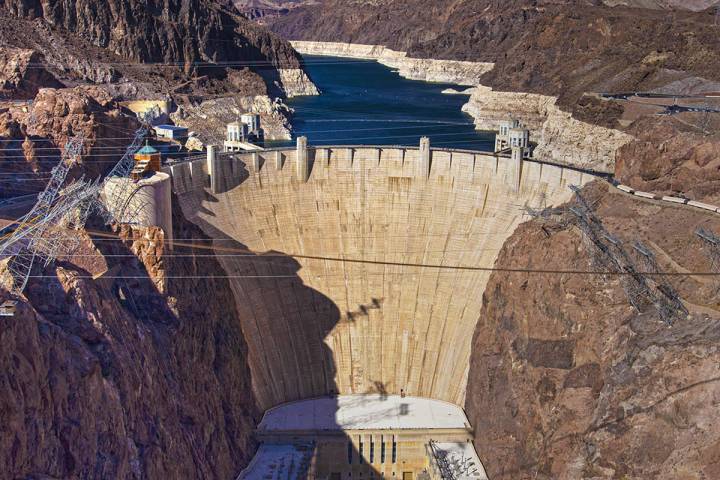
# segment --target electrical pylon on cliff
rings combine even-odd
[[[720,238],[712,232],[701,227],[697,229],[696,234],[701,240],[703,243],[704,249],[711,262],[710,270],[716,273],[720,272]],[[720,289],[720,285],[716,278],[715,285],[716,294]]]
[[[95,212],[101,214],[106,223],[123,222],[132,223],[132,216],[136,212],[127,212],[127,203],[119,200],[132,195],[136,186],[131,182],[122,182],[122,187],[112,190],[119,198],[100,200],[106,182],[115,177],[129,177],[134,164],[133,155],[148,132],[144,126],[135,132],[135,136],[121,159],[111,170],[102,182],[98,179],[91,182],[81,179],[63,187],[70,167],[79,161],[84,140],[81,136],[69,140],[65,146],[60,162],[53,168],[50,180],[30,212],[15,222],[15,229],[0,239],[0,258],[9,257],[8,270],[12,278],[11,290],[18,294],[23,291],[34,267],[40,264],[46,266],[60,256],[70,254],[79,244],[79,239],[75,231],[82,229],[90,215]]]
[[[12,289],[17,293],[22,292],[34,265],[39,261],[48,263],[52,260],[55,249],[51,241],[45,241],[44,236],[52,228],[53,216],[53,205],[57,198],[71,166],[80,156],[84,140],[82,137],[74,137],[67,142],[58,165],[52,169],[50,178],[44,190],[38,196],[38,200],[29,213],[19,219],[15,230],[0,240],[0,256],[11,256],[8,265],[8,269],[12,277]]]
[[[666,282],[660,279],[654,254],[638,242],[634,248],[642,257],[645,267],[641,270],[625,249],[622,241],[609,233],[581,193],[579,187],[572,185],[570,189],[574,192],[578,203],[569,210],[578,218],[578,225],[583,232],[583,238],[590,253],[593,265],[601,271],[620,274],[620,282],[629,302],[640,313],[653,306],[663,321],[671,325],[676,319],[685,317],[688,313],[674,289]]]
[[[662,295],[655,303],[663,318],[670,321],[675,317],[687,316],[689,312],[681,300],[679,295],[672,285],[667,281],[666,277],[660,275],[660,270],[658,266],[655,254],[638,240],[633,246],[634,249],[638,254],[644,267],[644,271],[648,273],[653,274],[649,280],[655,285],[655,289]]]
[[[133,223],[133,218],[127,211],[129,200],[135,193],[137,186],[134,182],[127,182],[116,183],[110,188],[104,188],[103,193],[106,197],[103,202],[97,206],[107,225],[113,222],[120,223]],[[133,155],[140,147],[144,138],[148,132],[147,128],[144,126],[136,131],[132,141],[128,146],[123,156],[110,171],[105,178],[105,184],[113,178],[129,178],[135,164]]]

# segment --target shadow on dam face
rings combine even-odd
[[[277,398],[290,400],[323,396],[324,413],[333,419],[337,418],[339,389],[334,380],[337,370],[333,354],[323,340],[342,319],[341,312],[332,300],[304,283],[298,274],[301,264],[291,257],[274,251],[261,254],[249,253],[234,257],[225,257],[219,252],[218,259],[229,276],[233,277],[231,288],[235,296],[244,337],[248,340],[250,369],[256,397],[260,393],[264,397],[256,399],[263,409]],[[360,442],[343,433],[342,426],[332,421],[324,428],[334,433],[330,442],[307,437],[263,442],[259,452],[243,478],[259,478],[273,472],[279,472],[279,478],[346,478],[351,471],[353,477],[382,478],[357,447]],[[215,241],[221,251],[248,251],[245,246],[238,241]]]

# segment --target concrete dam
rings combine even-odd
[[[210,154],[206,158],[166,167],[184,216],[210,236],[233,289],[248,350],[254,395],[264,411],[292,401],[332,396],[402,399],[429,399],[454,404],[460,419],[465,398],[472,336],[481,311],[485,286],[500,248],[519,223],[528,219],[524,207],[541,208],[559,204],[571,199],[570,185],[582,185],[596,178],[592,173],[550,164],[470,151],[430,149],[428,142],[417,147],[348,146],[312,148],[300,141],[298,147],[236,154]],[[378,437],[355,436],[338,424],[362,455],[363,445],[387,442],[387,430],[378,429]],[[466,434],[471,430],[467,420],[458,421]],[[413,412],[414,404],[409,400],[404,410]],[[272,456],[274,450],[268,447],[259,451]],[[370,421],[364,428],[379,428]]]
[[[524,160],[517,183],[510,159],[483,153],[434,150],[425,166],[418,148],[345,147],[307,148],[304,160],[295,148],[218,157],[213,166],[202,160],[171,167],[174,189],[186,217],[206,231],[221,248],[230,239],[257,254],[253,257],[220,257],[228,275],[234,276],[233,285],[249,347],[255,394],[265,409],[284,402],[336,392],[341,394],[378,392],[401,393],[439,399],[463,405],[471,336],[478,318],[488,271],[451,268],[456,266],[492,267],[501,245],[525,217],[524,207],[546,207],[570,200],[569,184],[582,185],[595,177],[570,168]]]

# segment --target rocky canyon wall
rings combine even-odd
[[[319,91],[302,68],[286,69],[288,68],[279,68],[280,84],[286,96],[290,97],[312,95],[318,95]]]
[[[183,95],[214,98],[221,94],[292,96],[318,93],[302,68],[301,58],[288,42],[261,26],[239,15],[228,6],[215,1],[186,0],[175,6],[169,6],[160,1],[140,2],[84,2],[7,0],[0,3],[0,18],[5,22],[0,29],[0,56],[18,56],[15,51],[25,49],[36,56],[51,73],[32,67],[22,85],[16,85],[13,95],[32,99],[32,89],[28,90],[30,79],[41,86],[58,86],[53,74],[66,85],[75,85],[79,82],[102,83],[111,92],[126,99],[153,98],[157,95],[171,95],[181,102]],[[8,72],[5,88],[18,82],[14,73]],[[154,63],[154,69],[147,68],[143,63]],[[11,49],[9,53],[2,52],[3,47]]]
[[[11,104],[0,113],[0,131],[2,135],[0,157],[0,175],[4,176],[0,184],[0,197],[34,193],[43,189],[51,170],[58,162],[66,142],[73,136],[81,136],[85,139],[83,159],[73,166],[69,176],[76,178],[84,174],[92,179],[106,172],[124,153],[126,140],[139,126],[138,120],[122,114],[122,106],[100,87],[87,86],[71,88],[43,88],[37,94],[32,103],[18,102]]]
[[[640,314],[630,306],[619,276],[568,273],[598,269],[569,211],[560,214],[522,224],[504,245],[495,265],[499,269],[565,270],[566,274],[493,272],[484,294],[482,311],[474,335],[465,408],[475,431],[475,444],[490,478],[497,480],[567,480],[602,478],[702,479],[720,476],[720,378],[717,367],[720,357],[720,320],[715,279],[689,275],[666,278],[679,293],[691,315],[678,317],[671,326],[660,320],[652,306],[644,306]],[[623,241],[633,257],[632,242],[639,240],[656,255],[660,270],[677,273],[710,271],[711,261],[694,231],[699,227],[720,231],[719,216],[684,207],[664,206],[656,202],[639,200],[599,184],[590,184],[584,194],[608,230]]]
[[[163,231],[154,228],[120,231],[121,242],[110,232],[93,242],[86,236],[77,256],[60,258],[54,267],[44,270],[47,277],[31,279],[13,317],[0,317],[0,465],[0,478],[124,478],[128,479],[197,478],[233,479],[248,462],[256,449],[250,436],[259,416],[250,386],[246,344],[237,319],[237,305],[212,253],[175,248],[173,257],[166,255]],[[208,239],[176,217],[176,237],[201,243]],[[0,285],[0,303],[9,297]]]
[[[124,1],[110,0],[104,5],[88,0],[73,1],[61,0],[38,1],[32,0],[4,0],[0,4],[3,8],[20,18],[43,19],[49,24],[88,39],[94,44],[125,58],[140,62],[167,62],[178,63],[187,70],[203,69],[201,65],[194,65],[194,62],[211,62],[241,60],[267,60],[275,67],[295,68],[299,67],[299,58],[287,42],[274,34],[226,8],[216,1],[185,0],[174,6],[160,0],[152,0],[144,2],[134,0]]]
[[[609,7],[598,2],[565,0],[543,0],[532,2],[525,0],[325,0],[320,4],[307,4],[272,22],[271,28],[288,39],[297,40],[379,45],[406,52],[412,57],[495,63],[495,68],[484,76],[481,83],[503,91],[529,92],[560,97],[560,106],[585,120],[577,106],[586,92],[649,91],[668,83],[668,76],[693,77],[717,80],[720,67],[719,42],[711,11],[697,13],[675,9],[671,15],[666,12],[641,8]],[[652,5],[652,0],[628,0],[627,4],[639,7]],[[598,115],[606,122],[615,118],[611,111]],[[672,0],[673,5],[691,3]]]

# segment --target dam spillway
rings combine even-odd
[[[341,146],[309,149],[299,157],[296,148],[219,157],[212,166],[202,159],[169,167],[174,190],[185,217],[203,229],[217,247],[249,249],[253,254],[217,256],[230,278],[247,344],[254,393],[262,410],[285,402],[331,394],[405,394],[442,400],[463,406],[469,365],[471,338],[480,314],[486,282],[501,245],[526,217],[524,207],[548,207],[571,199],[570,184],[582,185],[595,178],[592,174],[542,162],[523,161],[519,173],[509,159],[486,153],[435,149],[426,160],[418,148],[398,147]]]

